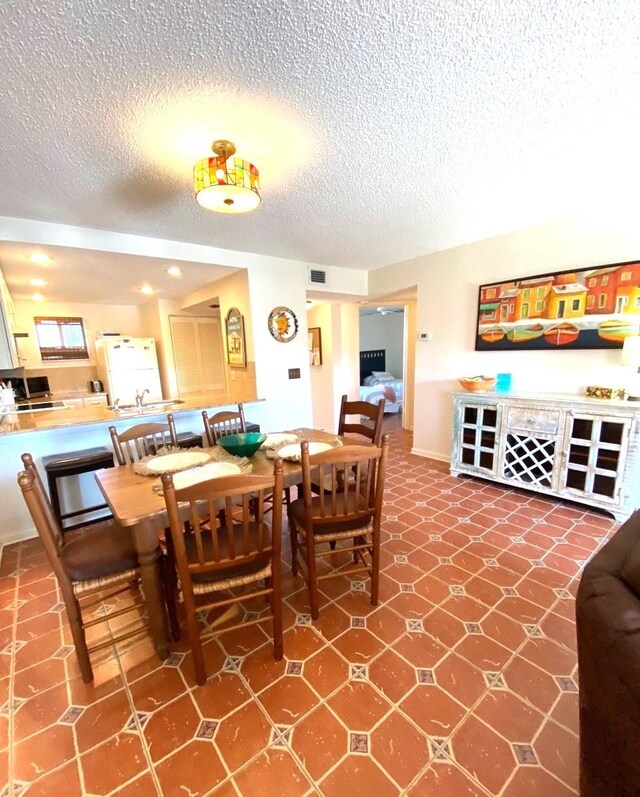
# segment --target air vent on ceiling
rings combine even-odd
[[[311,269],[309,273],[309,279],[310,283],[317,284],[326,284],[326,271]]]

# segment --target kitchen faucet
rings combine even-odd
[[[144,389],[141,393],[136,389],[135,402],[137,408],[142,408],[143,404],[144,395],[150,393],[149,389]]]

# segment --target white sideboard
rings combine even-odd
[[[452,475],[466,474],[582,503],[608,511],[618,520],[626,519],[640,504],[640,402],[589,399],[574,395],[543,394],[539,395],[456,392],[454,396],[454,419],[451,461]]]

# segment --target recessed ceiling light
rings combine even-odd
[[[141,286],[140,291],[142,293],[146,295],[150,295],[154,293],[154,289],[147,283],[146,283]]]
[[[31,295],[31,299],[36,302],[38,302],[43,301],[44,297],[39,293],[35,293]]]
[[[168,274],[173,277],[178,277],[182,276],[182,273],[180,268],[176,266],[171,267],[167,269],[167,274]]]
[[[42,287],[46,285],[46,281],[44,279],[38,278],[33,278],[29,280],[29,284],[34,287]]]
[[[42,253],[34,253],[30,258],[31,262],[35,264],[44,264],[49,263],[51,259],[46,254]]]

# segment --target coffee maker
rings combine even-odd
[[[103,384],[100,380],[96,379],[92,379],[89,383],[90,393],[99,393],[104,392]]]

